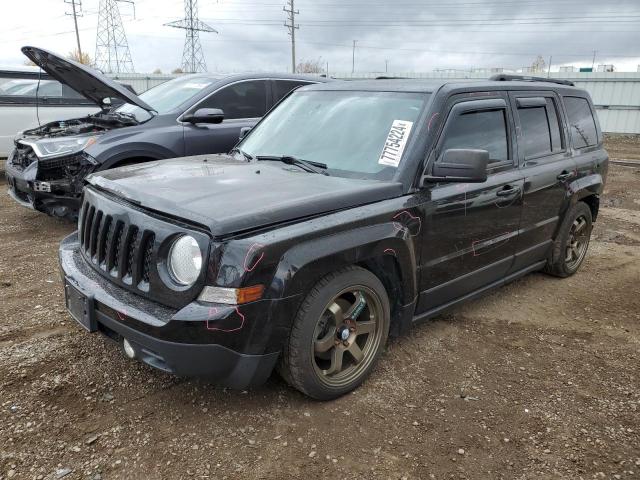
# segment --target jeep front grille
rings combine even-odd
[[[198,282],[185,291],[182,287],[171,288],[167,283],[168,274],[163,277],[160,271],[159,253],[162,245],[168,245],[181,234],[188,233],[201,241],[204,256],[210,238],[202,233],[185,229],[146,214],[140,211],[101,195],[88,186],[84,193],[84,198],[78,221],[78,237],[81,254],[93,269],[112,282],[140,295],[149,297],[167,306],[179,307],[196,298],[204,282]]]

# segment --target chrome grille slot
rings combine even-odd
[[[144,252],[142,256],[141,275],[141,283],[148,285],[150,280],[150,274],[152,262],[153,249],[155,240],[155,234],[151,232],[145,231],[142,244],[143,245],[141,249]]]
[[[109,257],[107,261],[107,269],[112,276],[119,276],[120,255],[124,229],[124,225],[122,221],[116,221],[114,233],[112,237],[113,241],[109,244]]]
[[[89,247],[90,235],[93,219],[95,212],[95,207],[91,206],[88,211],[87,215],[85,219],[83,231],[84,231],[83,244],[84,251],[88,253]]]
[[[84,245],[84,231],[85,233],[84,225],[86,218],[89,206],[89,204],[85,202],[82,207],[78,222],[79,236],[79,241],[81,245]]]
[[[111,233],[112,223],[112,218],[110,215],[106,215],[103,220],[99,233],[97,251],[98,263],[102,268],[106,268],[106,259],[107,247],[109,239]]]
[[[126,237],[123,250],[124,257],[122,265],[124,269],[122,272],[122,279],[128,284],[135,284],[135,278],[136,272],[133,270],[136,263],[136,259],[139,255],[138,228],[137,226],[130,225]]]
[[[96,256],[98,233],[101,224],[103,213],[102,211],[98,210],[95,215],[92,221],[89,240],[89,255],[94,263],[96,260]]]

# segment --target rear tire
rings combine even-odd
[[[277,371],[293,387],[316,400],[330,400],[345,394],[358,387],[371,372],[386,343],[390,324],[390,310],[389,301],[385,288],[377,277],[369,271],[359,267],[352,266],[327,275],[315,285],[304,300],[294,320],[289,340],[285,346]]]
[[[545,267],[545,272],[558,277],[564,278],[572,275],[577,272],[585,257],[588,249],[592,228],[592,216],[590,208],[583,202],[579,202],[572,206],[566,214],[553,246],[551,257],[549,258]]]

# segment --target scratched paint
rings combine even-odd
[[[421,219],[413,215],[407,210],[402,210],[394,215],[392,218],[392,224],[394,228],[398,231],[406,231],[413,237],[417,236],[421,230]]]
[[[507,238],[501,240],[497,240],[509,234],[511,232],[506,232],[488,239],[484,239],[474,240],[471,245],[474,257],[493,251],[494,249],[507,243],[511,239]]]
[[[244,271],[245,273],[253,271],[262,260],[264,257],[264,252],[260,252],[260,255],[250,260],[253,254],[261,250],[265,246],[258,243],[253,243],[249,248],[245,256],[243,264]]]
[[[212,325],[214,323],[210,320],[217,315],[220,310],[216,307],[210,307],[208,314],[208,318],[206,321],[206,329],[210,331],[217,331],[225,333],[229,333],[234,332],[241,330],[244,326],[245,322],[245,317],[240,311],[238,307],[235,307],[234,310],[240,320],[240,324],[236,327],[230,328],[223,328]]]
[[[386,248],[383,252],[385,254],[396,256],[397,256],[396,251],[394,249],[390,248]]]

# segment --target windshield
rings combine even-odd
[[[327,165],[329,174],[348,177],[387,180],[392,178],[399,164],[414,123],[418,118],[428,96],[423,94],[388,92],[326,91],[301,91],[293,94],[285,100],[258,125],[239,146],[242,151],[254,156],[290,156]]]
[[[140,98],[150,106],[159,114],[167,113],[175,109],[183,103],[193,97],[218,80],[216,78],[206,77],[197,77],[187,76],[174,79],[161,84],[150,89],[139,95]],[[132,104],[125,104],[116,109],[117,112],[129,114],[133,114],[138,121],[144,121],[150,118],[151,115],[146,111]]]

